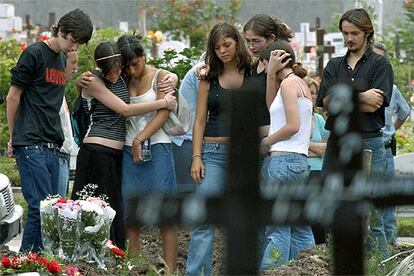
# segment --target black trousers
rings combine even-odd
[[[124,219],[123,210],[121,185],[122,161],[123,151],[96,144],[82,144],[77,157],[75,179],[71,199],[78,199],[77,192],[82,190],[84,186],[90,183],[99,185],[95,191],[95,197],[104,194],[108,197],[109,205],[117,212],[111,227],[110,239],[115,242],[118,247],[124,250],[126,246],[125,241],[126,241]]]
[[[323,227],[319,225],[314,225],[312,226],[311,226],[315,241],[315,243],[316,245],[326,243],[326,229]],[[322,183],[321,172],[322,171],[310,171],[309,177],[309,181],[313,179],[318,181],[315,183]]]

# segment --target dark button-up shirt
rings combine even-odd
[[[349,52],[344,56],[331,59],[325,68],[317,101],[318,106],[323,106],[323,99],[327,96],[329,88],[336,83],[341,82],[345,82],[351,84],[355,91],[359,93],[364,92],[370,89],[375,88],[383,90],[385,99],[383,104],[379,109],[374,112],[361,114],[363,132],[372,132],[379,131],[384,125],[385,120],[384,115],[384,108],[388,106],[391,99],[393,83],[393,75],[392,66],[386,58],[373,52],[371,48],[368,49],[356,64],[354,70],[347,63]],[[332,131],[332,118],[328,116],[325,128]]]

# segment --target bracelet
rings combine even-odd
[[[142,144],[144,142],[141,140],[137,137],[133,138],[138,141]]]
[[[195,154],[191,156],[193,157],[191,158],[200,157],[201,158],[203,156],[196,154]]]

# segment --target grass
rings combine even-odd
[[[20,186],[20,176],[15,163],[15,159],[10,158],[7,156],[0,156],[0,173],[4,174],[9,177],[10,180],[12,184],[12,186]]]
[[[414,237],[414,217],[399,217],[397,218],[398,228],[398,236],[403,237]]]
[[[26,201],[23,197],[19,197],[15,196],[15,204],[21,205],[22,206],[24,211],[23,216],[23,224],[24,226],[27,218],[27,213],[28,205]]]

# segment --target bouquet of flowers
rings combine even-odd
[[[59,234],[57,226],[55,222],[57,213],[57,211],[54,207],[57,202],[61,200],[58,196],[48,196],[45,200],[40,201],[40,206],[41,228],[42,240],[44,247],[44,249],[49,255],[58,254],[58,250],[60,245]]]
[[[17,273],[30,272],[36,271],[38,272],[42,271],[54,274],[60,273],[62,270],[61,265],[57,261],[53,259],[49,260],[44,257],[41,257],[35,253],[29,253],[29,254],[21,256],[10,257],[6,256],[1,258],[0,274],[11,274],[13,275]]]
[[[80,234],[80,225],[81,209],[79,203],[76,201],[63,199],[59,199],[56,204],[57,215],[56,220],[58,229],[60,245],[59,250],[59,255],[62,259],[67,260],[75,260],[77,251],[79,238]]]
[[[103,248],[108,240],[111,225],[116,213],[108,204],[106,196],[95,197],[94,195],[97,185],[93,184],[88,184],[82,191],[78,193],[79,200],[74,201],[61,198],[57,196],[50,196],[41,202],[40,209],[41,216],[42,238],[45,249],[50,254],[58,254],[62,259],[73,261],[77,259],[81,259],[90,262],[96,262],[100,268],[106,268],[101,258],[104,253]]]

